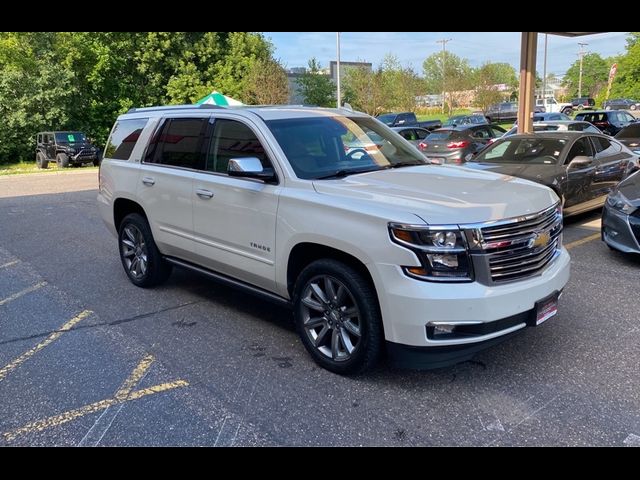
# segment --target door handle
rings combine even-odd
[[[205,199],[209,199],[213,197],[214,195],[214,193],[208,190],[202,189],[197,189],[196,191],[196,195],[197,195],[201,198]]]
[[[155,180],[153,178],[149,177],[143,177],[142,179],[142,183],[148,186],[152,186],[155,184]]]

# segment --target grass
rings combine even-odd
[[[78,171],[78,168],[71,167],[64,169],[58,168],[55,162],[49,162],[49,169],[39,169],[34,161],[29,162],[21,161],[19,162],[4,164],[0,164],[0,176],[4,176],[18,174],[43,173],[56,172],[60,173],[72,171]],[[82,167],[83,170],[97,170],[98,167],[91,166]]]

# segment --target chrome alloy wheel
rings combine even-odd
[[[148,253],[145,241],[141,231],[134,224],[127,224],[124,228],[123,234],[121,239],[122,253],[125,265],[128,271],[133,278],[138,279],[142,278],[147,273],[148,261]]]
[[[362,324],[359,310],[352,294],[344,284],[335,278],[327,275],[320,275],[311,279],[304,288],[301,302],[303,326],[305,333],[316,349],[326,357],[335,361],[344,361],[349,360],[358,347],[362,336],[361,328]]]

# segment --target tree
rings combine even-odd
[[[415,98],[419,93],[421,83],[416,73],[410,67],[402,67],[397,57],[391,54],[387,54],[383,60],[381,68],[381,76],[383,100],[381,105],[387,110],[394,110],[411,111],[415,109],[416,102]]]
[[[502,100],[504,95],[504,90],[500,90],[499,85],[504,85],[509,89],[514,89],[518,83],[515,70],[509,63],[489,63],[488,61],[474,71],[474,82],[476,86],[476,92],[475,103],[484,110],[489,106]]]
[[[372,70],[364,66],[356,66],[346,70],[344,80],[344,101],[351,104],[355,109],[373,115],[381,113],[384,109],[384,93],[382,69]]]
[[[583,58],[582,89],[582,95],[585,96],[595,97],[603,87],[606,87],[610,65],[598,53],[586,53]],[[580,60],[576,60],[567,71],[564,77],[563,85],[567,88],[569,96],[572,98],[578,96],[579,88],[580,64]]]
[[[262,59],[256,61],[253,65],[246,78],[245,83],[246,92],[245,97],[253,104],[263,105],[282,104],[288,103],[289,94],[288,81],[286,73],[283,67],[278,61],[270,59]]]
[[[463,59],[448,51],[431,54],[423,63],[426,90],[428,94],[433,94],[443,92],[443,90],[447,92],[467,90],[473,88],[472,70],[467,59]],[[443,65],[444,67],[444,78],[443,75]]]
[[[336,88],[330,77],[321,73],[321,67],[315,57],[308,60],[308,68],[307,72],[300,76],[298,82],[299,86],[298,91],[305,103],[325,107],[333,107],[336,103]]]
[[[628,38],[627,53],[618,59],[617,72],[612,85],[610,97],[613,98],[619,97],[635,99],[640,99],[640,40],[640,34],[637,32],[632,32],[631,36],[632,42]]]

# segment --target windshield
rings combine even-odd
[[[542,138],[516,138],[510,137],[509,139],[499,140],[470,161],[482,163],[511,163],[534,164],[558,164],[560,156],[567,143],[566,139]]]
[[[378,120],[383,123],[389,126],[391,126],[395,120],[397,116],[398,115],[392,114],[384,114],[386,115],[381,115],[377,117]]]
[[[304,179],[319,179],[324,177],[339,176],[360,172],[378,170],[400,166],[429,164],[425,157],[412,145],[372,118],[363,117],[326,116],[320,117],[287,119],[266,121],[267,125],[275,137],[298,177]]]
[[[447,121],[443,123],[443,126],[450,126],[458,124],[465,120],[465,116],[453,116],[455,117],[450,117]]]
[[[453,130],[448,130],[440,129],[433,132],[427,136],[426,140],[433,141],[442,140],[446,140],[455,138],[461,136],[457,131]]]
[[[87,141],[84,134],[80,132],[61,132],[59,133],[55,133],[56,143],[58,144],[79,143],[83,143]]]

